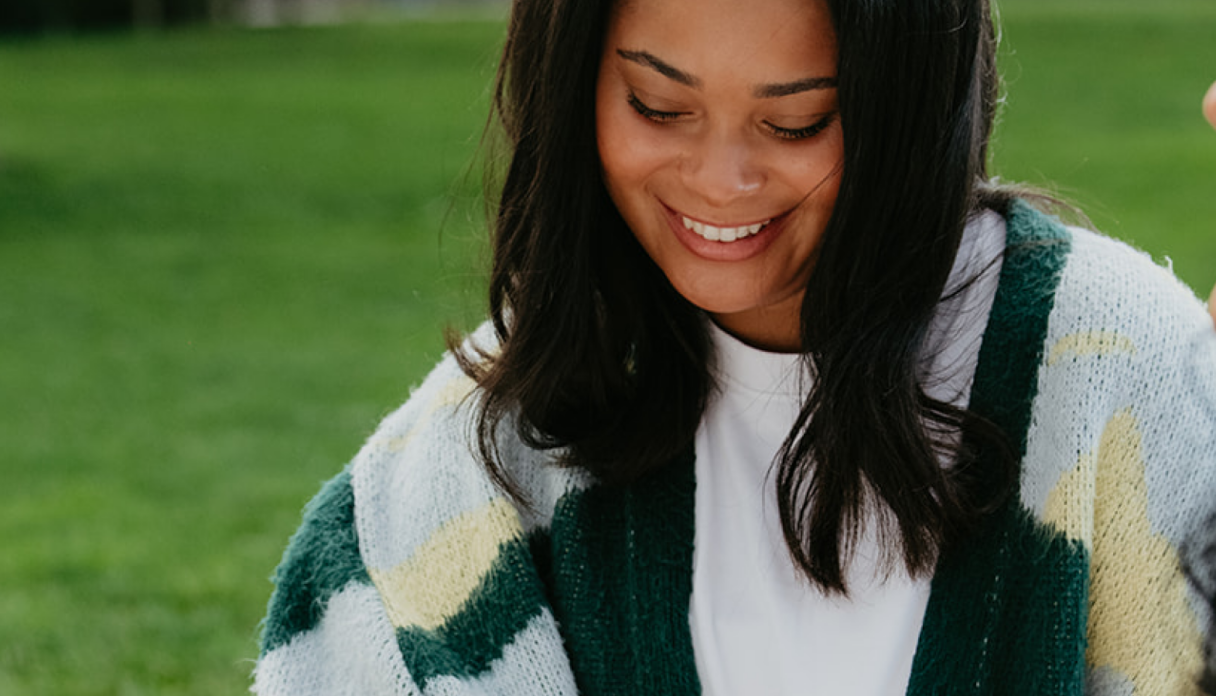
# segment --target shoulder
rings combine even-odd
[[[1070,228],[1070,249],[1062,270],[1049,319],[1040,374],[1040,389],[1061,388],[1088,393],[1089,406],[1121,409],[1135,414],[1143,427],[1152,429],[1160,436],[1175,440],[1186,427],[1210,433],[1216,401],[1216,333],[1202,301],[1167,268],[1157,264],[1146,254],[1125,244],[1088,230]],[[1196,453],[1204,452],[1196,441]]]
[[[1036,517],[1083,548],[1090,562],[1088,658],[1103,667],[1093,676],[1129,682],[1137,689],[1172,694],[1199,669],[1203,617],[1179,569],[1181,549],[1198,534],[1216,505],[1216,333],[1201,301],[1169,271],[1135,248],[1089,230],[1059,227],[1055,286],[1038,364],[1020,492],[1021,501]],[[1130,634],[1161,648],[1154,654],[1123,650]]]
[[[421,647],[403,657],[394,647],[403,630],[445,628],[449,636],[467,638],[464,628],[485,639],[488,625],[496,627],[486,650],[497,650],[535,617],[544,598],[531,579],[528,555],[529,534],[548,525],[559,497],[588,485],[577,471],[554,466],[555,454],[525,447],[508,427],[497,441],[509,472],[514,473],[533,506],[519,506],[495,487],[476,456],[472,438],[481,391],[450,355],[445,357],[401,405],[383,420],[344,471],[327,483],[305,509],[303,520],[274,576],[276,586],[264,626],[256,689],[262,693],[331,693],[317,684],[350,690],[349,677],[358,673],[366,683],[403,683],[435,666]],[[496,594],[487,595],[496,614],[467,618],[481,588],[494,586]],[[489,332],[482,330],[472,336],[484,349]],[[291,687],[308,682],[309,690]]]
[[[352,583],[370,585],[371,581],[364,555],[368,531],[376,531],[361,520],[378,507],[386,508],[396,504],[376,487],[392,481],[394,464],[405,457],[406,444],[430,418],[445,407],[459,404],[473,387],[448,357],[436,367],[405,403],[384,419],[350,464],[323,485],[305,507],[300,525],[290,540],[274,576],[275,589],[263,633],[263,651],[274,649],[296,635],[310,630],[318,623],[330,598]],[[431,446],[452,428],[432,427],[418,442]]]
[[[1166,268],[1127,244],[1084,229],[1067,228],[1056,286],[1040,354],[1022,482],[1022,500],[1041,517],[1091,540],[1103,509],[1120,513],[1107,521],[1139,519],[1145,534],[1158,535],[1177,549],[1209,513],[1216,496],[1216,333],[1201,300]]]
[[[361,551],[369,569],[394,569],[446,534],[460,528],[460,538],[477,538],[488,550],[524,536],[534,528],[547,526],[558,499],[570,490],[583,488],[589,482],[579,471],[558,466],[559,452],[533,449],[521,441],[513,422],[504,423],[495,437],[501,464],[519,485],[530,505],[520,505],[500,491],[488,476],[477,453],[476,432],[481,393],[478,384],[461,370],[454,357],[448,354],[402,406],[385,418],[351,463],[351,484]],[[468,338],[483,350],[493,351],[493,332],[485,325]]]
[[[1004,262],[1012,268],[1002,278],[1002,286],[1012,297],[1025,299],[1049,295],[1052,328],[1068,330],[1079,327],[1158,333],[1164,329],[1164,339],[1211,329],[1211,322],[1203,303],[1169,269],[1158,264],[1147,254],[1125,243],[1084,228],[1066,226],[1054,217],[1033,208],[1025,202],[1014,201],[1007,215],[1007,249]]]
[[[1202,302],[1166,268],[1127,245],[1085,230],[1071,230],[1072,249],[1060,281],[1040,379],[1042,435],[1036,447],[1045,461],[1056,458],[1054,486],[1044,489],[1044,516],[1084,541],[1092,557],[1090,653],[1110,672],[1148,691],[1173,692],[1202,666],[1201,635],[1206,622],[1179,570],[1181,554],[1213,514],[1216,501],[1216,333]],[[1132,633],[1162,648],[1158,656],[1149,661],[1117,647]],[[1064,448],[1050,455],[1043,450],[1051,443]],[[1088,414],[1063,415],[1068,409]],[[1170,667],[1161,669],[1164,654]]]
[[[1153,442],[1164,447],[1156,467],[1169,466],[1169,460],[1211,464],[1215,444],[1200,441],[1212,432],[1216,406],[1216,334],[1204,305],[1186,285],[1142,251],[1095,232],[1074,227],[1063,230],[1065,244],[1042,345],[1034,410],[1034,425],[1046,433],[1071,432],[1077,439],[1052,439],[1053,445],[1075,456],[1086,451],[1088,444],[1097,446],[1110,423],[1135,419],[1145,452]]]
[[[1157,264],[1145,253],[1127,244],[1088,230],[1069,228],[1071,250],[1067,256],[1055,302],[1056,323],[1066,329],[1081,328],[1092,330],[1107,327],[1133,335],[1142,349],[1147,350],[1175,341],[1191,342],[1196,337],[1212,332],[1211,320],[1199,298],[1167,268]]]

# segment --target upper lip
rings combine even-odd
[[[719,222],[711,221],[691,215],[675,209],[670,206],[666,206],[673,214],[690,219],[699,223],[717,228],[735,228],[744,227],[756,224],[762,224],[767,223],[774,219],[777,215],[755,218],[749,220],[737,222]]]

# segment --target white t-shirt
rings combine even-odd
[[[771,466],[800,409],[808,380],[795,354],[769,353],[750,347],[711,324],[717,363],[718,389],[708,405],[696,437],[696,528],[690,620],[697,670],[706,696],[805,694],[875,695],[905,693],[929,591],[929,578],[910,578],[899,564],[880,568],[882,557],[870,524],[845,575],[850,592],[847,598],[827,596],[812,588],[795,569],[787,552],[778,517]],[[1005,239],[1004,220],[989,212],[968,225],[948,283],[946,297],[933,321],[926,358],[936,380],[926,387],[935,398],[966,406],[980,343],[995,291]],[[981,272],[979,280],[953,293]]]

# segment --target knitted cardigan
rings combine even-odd
[[[1180,571],[1181,548],[1216,508],[1216,334],[1195,295],[1141,253],[1093,233],[1070,229],[1018,202],[1007,217],[1007,251],[979,358],[969,406],[1007,430],[1021,461],[1021,487],[971,541],[943,553],[936,566],[907,694],[1194,694],[1208,617]],[[264,695],[389,694],[690,695],[700,693],[689,628],[695,486],[691,454],[623,489],[601,485],[581,471],[552,465],[555,453],[528,449],[506,427],[500,440],[504,465],[530,496],[531,509],[515,505],[491,484],[468,445],[477,388],[449,356],[377,430],[350,465],[312,500],[276,574],[252,690]]]

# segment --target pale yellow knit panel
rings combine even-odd
[[[429,424],[431,418],[439,409],[459,405],[476,387],[475,381],[463,374],[458,377],[442,385],[411,428],[403,434],[386,437],[381,440],[373,440],[370,444],[374,446],[380,446],[390,452],[399,452],[404,451],[416,433],[424,430]]]
[[[1176,550],[1166,539],[1153,533],[1150,525],[1144,459],[1139,425],[1129,409],[1115,414],[1104,428],[1096,458],[1093,550],[1087,660],[1092,667],[1111,667],[1133,681],[1137,696],[1197,694],[1194,682],[1202,663],[1200,632],[1187,601],[1187,591]]]
[[[439,408],[458,405],[462,401],[471,393],[476,386],[476,382],[471,378],[463,374],[443,385],[438,391],[434,399],[429,405],[428,411],[432,413]]]
[[[1134,343],[1130,337],[1113,331],[1083,331],[1066,335],[1057,341],[1050,350],[1047,361],[1048,366],[1053,365],[1063,357],[1070,354],[1079,356],[1123,354],[1133,355],[1137,352]]]
[[[1062,476],[1048,495],[1044,509],[1044,520],[1072,540],[1081,542],[1089,552],[1093,549],[1095,483],[1097,459],[1096,452],[1081,455],[1076,465]]]
[[[501,545],[521,537],[522,531],[516,510],[506,500],[498,498],[481,508],[458,516],[439,528],[410,558],[391,569],[368,569],[371,577],[384,599],[393,626],[433,629],[441,625],[457,613],[489,572],[498,558]]]

